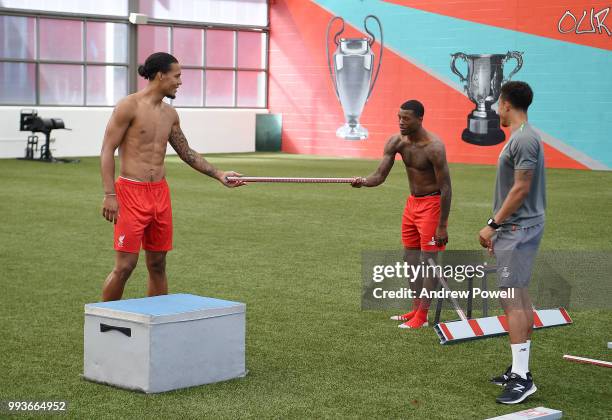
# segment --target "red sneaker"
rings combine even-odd
[[[399,325],[398,327],[401,328],[417,329],[423,327],[427,327],[428,325],[427,316],[427,312],[417,311],[417,313],[408,321]]]
[[[412,301],[412,311],[409,312],[402,315],[397,315],[390,317],[391,320],[398,321],[407,321],[413,318],[417,312],[420,306],[421,300],[422,299],[414,298]]]
[[[412,319],[415,315],[417,312],[417,310],[413,310],[409,312],[401,315],[395,315],[390,317],[391,320],[398,321],[408,321]]]

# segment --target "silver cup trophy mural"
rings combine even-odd
[[[364,20],[364,30],[370,36],[363,38],[338,38],[344,31],[344,20],[337,16],[332,18],[327,26],[326,43],[327,63],[336,95],[343,109],[346,122],[336,132],[336,136],[349,140],[360,140],[368,138],[368,130],[358,122],[366,102],[371,95],[379,73],[382,60],[383,48],[383,35],[381,22],[376,16],[368,15]],[[380,51],[376,72],[372,78],[375,57],[372,51],[372,47],[375,41],[375,37],[368,29],[367,24],[369,19],[375,20],[379,26],[380,34]],[[336,50],[333,55],[333,64],[330,58],[329,42],[331,25],[338,19],[343,23],[341,29],[334,35],[333,40],[336,46]]]
[[[468,116],[467,128],[462,132],[462,139],[467,143],[484,146],[494,145],[503,142],[506,137],[500,127],[500,119],[497,113],[490,108],[498,101],[502,85],[511,79],[523,66],[522,52],[510,51],[505,54],[488,54],[468,55],[461,52],[451,54],[451,71],[459,77],[470,100],[478,106]],[[515,59],[517,63],[515,69],[511,71],[507,78],[503,78],[503,66],[509,59]],[[456,68],[455,63],[459,58],[467,62],[467,76],[465,76]]]

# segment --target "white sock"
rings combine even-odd
[[[526,375],[529,370],[530,341],[530,340],[524,343],[511,344],[512,356],[512,372],[520,376],[524,379],[528,378]]]

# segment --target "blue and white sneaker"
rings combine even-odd
[[[502,392],[496,400],[498,403],[507,404],[515,404],[523,402],[527,397],[533,394],[538,390],[533,381],[532,374],[528,372],[525,379],[515,373],[510,374]]]
[[[495,377],[491,378],[490,382],[496,385],[502,386],[506,385],[505,384],[508,380],[512,370],[512,365],[510,365],[503,374],[500,375]]]

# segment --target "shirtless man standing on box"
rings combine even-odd
[[[178,115],[174,107],[162,101],[165,97],[174,98],[181,81],[181,69],[177,60],[170,54],[159,52],[151,55],[138,69],[139,75],[150,81],[145,88],[122,99],[116,106],[107,126],[101,152],[101,173],[104,190],[102,214],[105,219],[114,224],[115,265],[103,285],[102,300],[108,301],[121,299],[125,285],[137,263],[141,246],[145,251],[148,274],[148,296],[167,294],[166,255],[172,248],[172,213],[169,189],[165,177],[164,161],[168,141],[180,158],[197,171],[216,179],[228,188],[243,185],[243,181],[228,181],[227,177],[241,175],[232,171],[225,172],[216,168],[190,147],[181,129]],[[116,180],[114,153],[119,148],[120,175]]]

